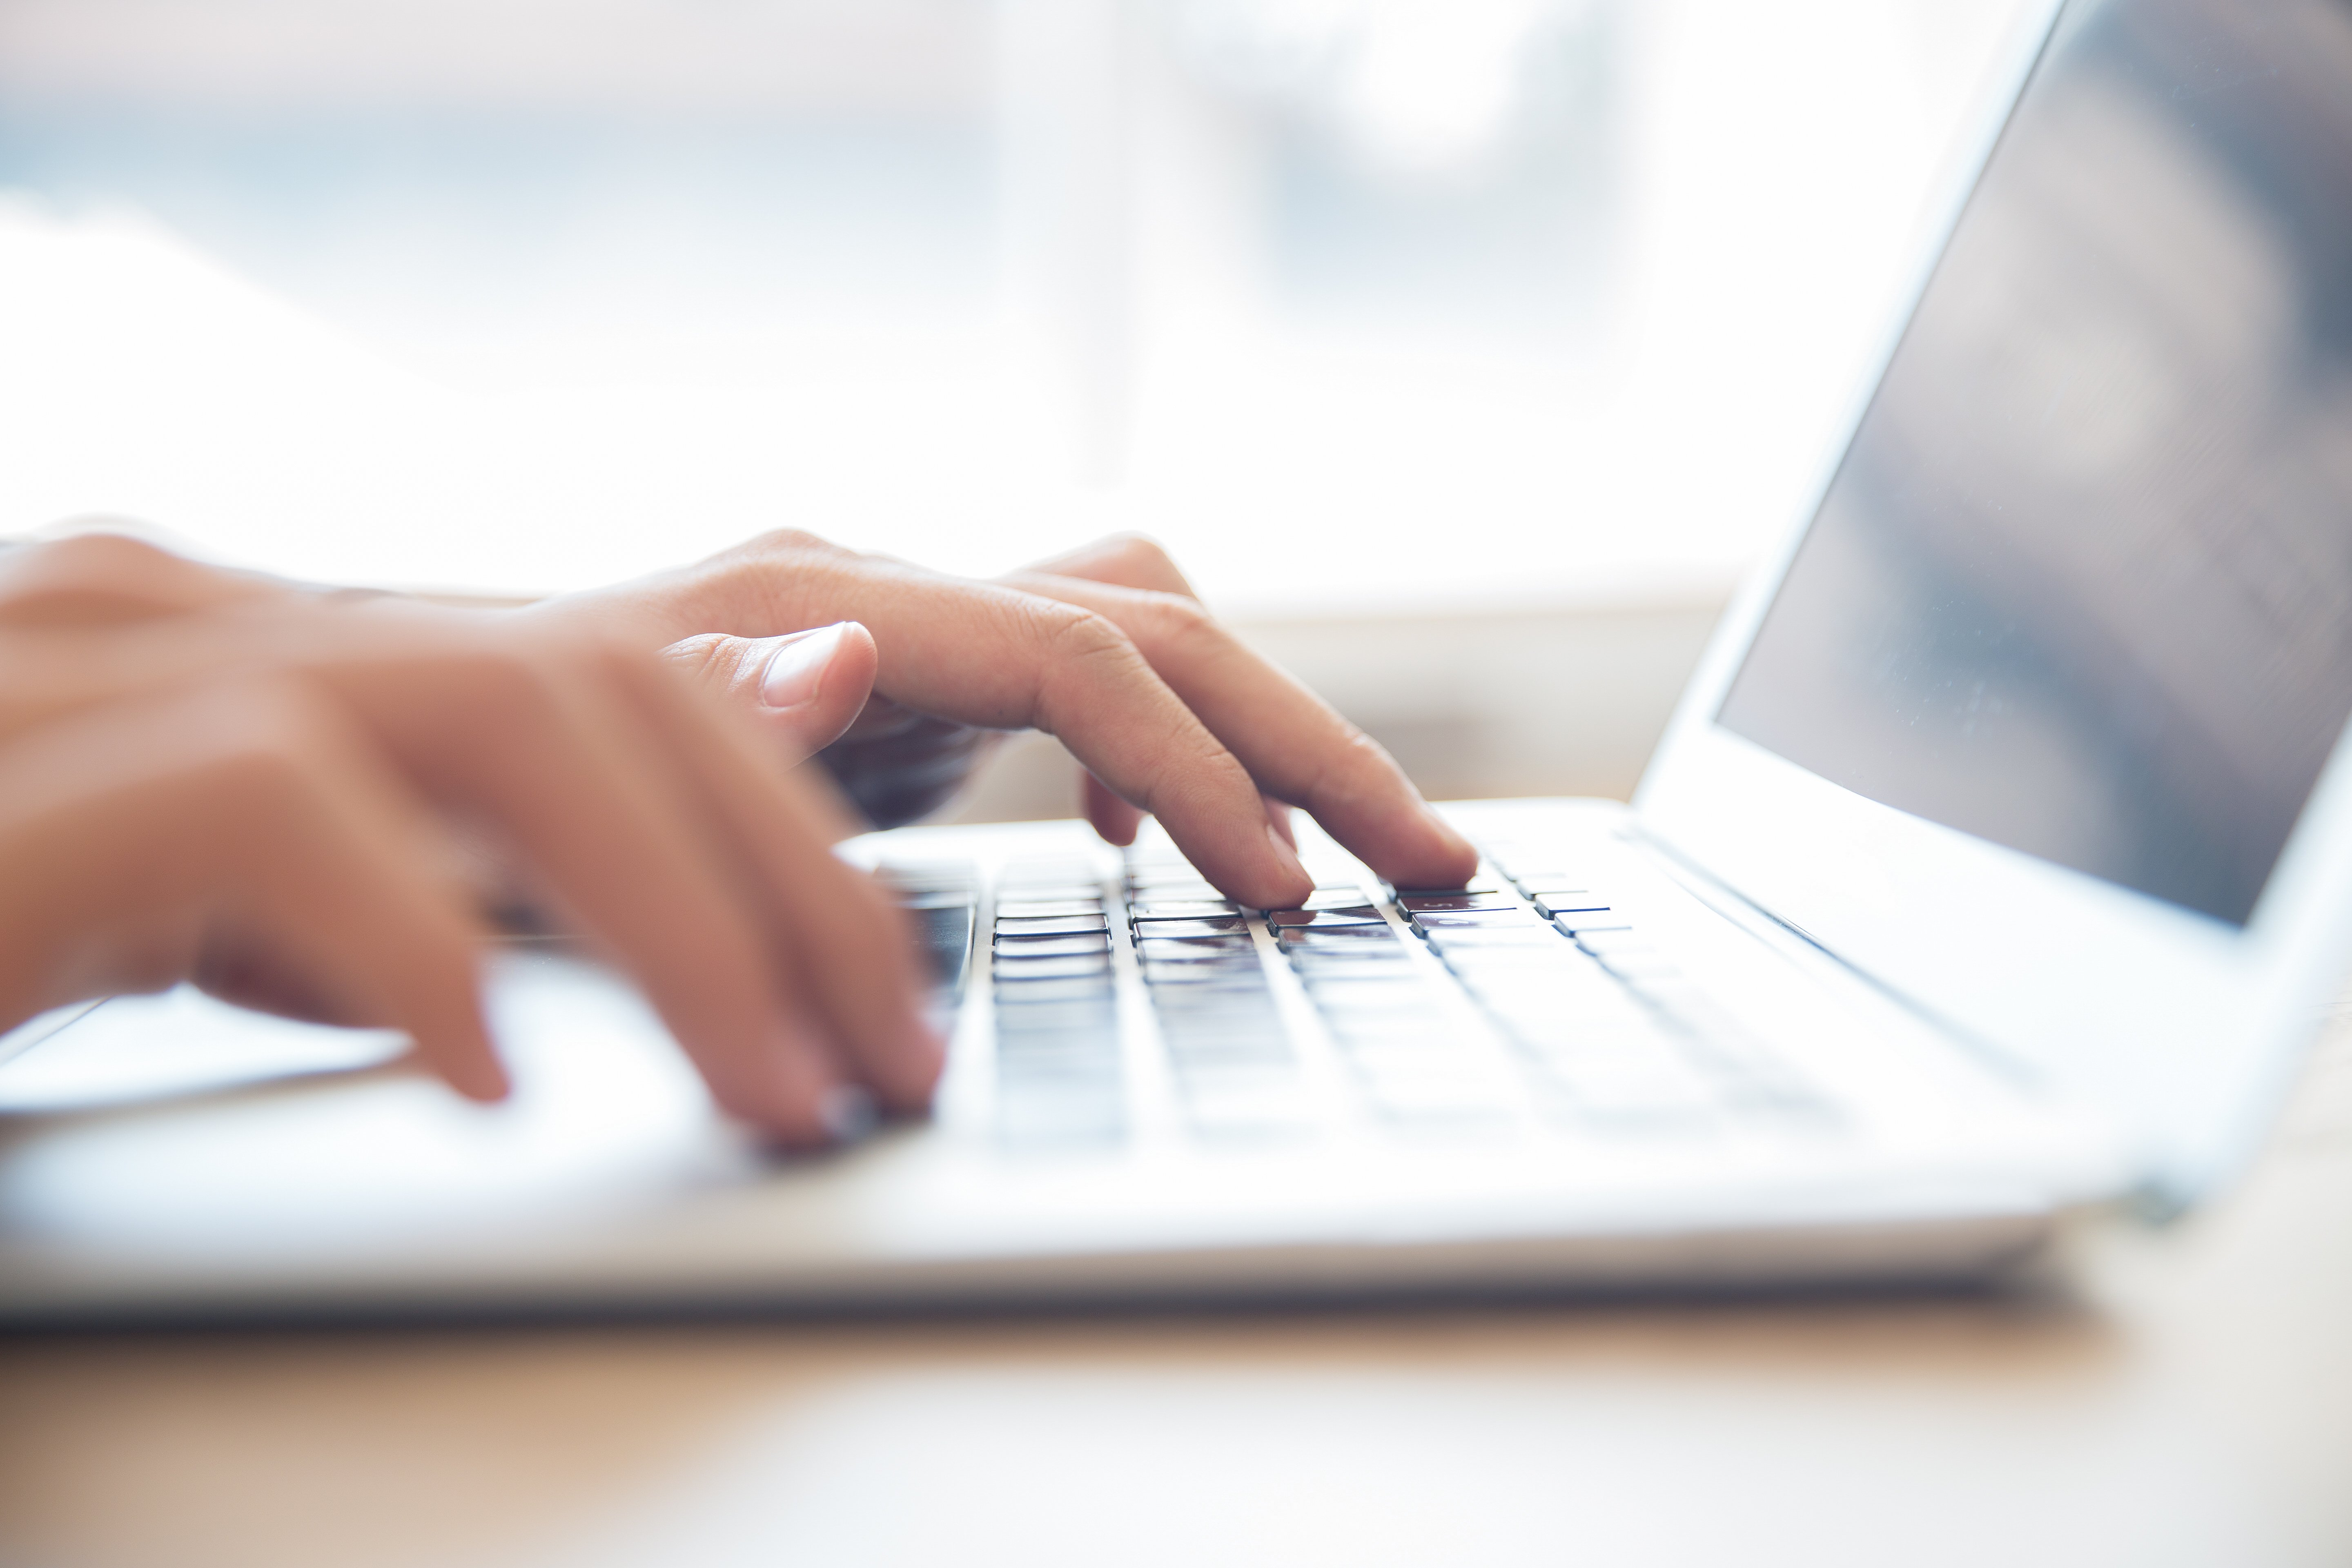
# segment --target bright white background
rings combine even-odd
[[[1801,496],[1919,253],[1921,219],[2018,11],[2018,0],[0,0],[0,533],[110,514],[213,555],[321,580],[541,590],[602,582],[694,557],[781,523],[963,572],[992,573],[1113,527],[1146,528],[1173,547],[1212,601],[1384,742],[1434,795],[1628,792],[1730,583]],[[1051,748],[1014,748],[965,808],[972,816],[1062,815],[1071,786]]]
[[[1906,264],[1921,201],[2013,7],[2000,0],[5,0],[0,12],[0,527],[21,531],[88,510],[132,514],[224,555],[327,577],[559,587],[642,570],[784,521],[959,569],[987,570],[1109,525],[1158,531],[1223,603],[1249,613],[1565,603],[1723,579],[1800,488]]]

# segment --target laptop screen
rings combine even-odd
[[[2352,710],[2352,0],[2077,0],[2060,20],[1718,713],[1719,723],[1831,782],[1894,807],[2242,926]]]

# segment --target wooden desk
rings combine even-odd
[[[2081,1237],[2066,1289],[2045,1300],[1496,1311],[916,1326],[0,1341],[0,1562],[58,1568],[433,1564],[952,1564],[952,1568],[1248,1564],[1796,1564],[2332,1565],[2352,1563],[2352,1027],[2337,1023],[2262,1168],[2212,1212],[2165,1234],[2116,1226]]]

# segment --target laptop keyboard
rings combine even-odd
[[[1165,1079],[1186,1131],[1209,1142],[1298,1141],[1354,1123],[1397,1134],[1695,1136],[1745,1125],[1810,1133],[1834,1124],[1834,1107],[1690,982],[1599,889],[1542,854],[1499,843],[1486,845],[1480,875],[1464,888],[1402,890],[1331,875],[1297,910],[1253,910],[1232,903],[1181,858],[1132,855],[1115,887],[1084,859],[1013,861],[996,879],[984,952],[967,966],[982,891],[969,866],[885,867],[914,916],[942,986],[983,978],[995,1011],[992,1112],[999,1140],[1013,1149],[1118,1144],[1131,1134],[1139,1085],[1120,1026],[1119,967],[1130,959],[1148,997],[1159,1046],[1150,1076]],[[1319,1026],[1319,1043],[1291,1026],[1274,975],[1292,975]]]

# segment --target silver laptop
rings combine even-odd
[[[2208,1195],[2257,1144],[2352,942],[2352,775],[2339,743],[2352,703],[2352,12],[2337,0],[2077,0],[2036,33],[1940,250],[1810,510],[1727,616],[1633,803],[1481,802],[1447,808],[1485,855],[1465,888],[1393,889],[1321,838],[1302,847],[1318,891],[1292,911],[1234,907],[1159,838],[1113,851],[1076,824],[902,830],[852,846],[897,886],[926,933],[956,1039],[934,1116],[824,1160],[782,1163],[715,1117],[691,1073],[628,986],[572,956],[520,948],[499,960],[491,1003],[520,1090],[487,1110],[381,1066],[400,1042],[247,1017],[186,993],[117,1000],[18,1030],[0,1075],[0,1315],[17,1321],[249,1313],[810,1309],[1977,1279],[2016,1266],[2072,1212],[2126,1200],[2174,1212]]]

